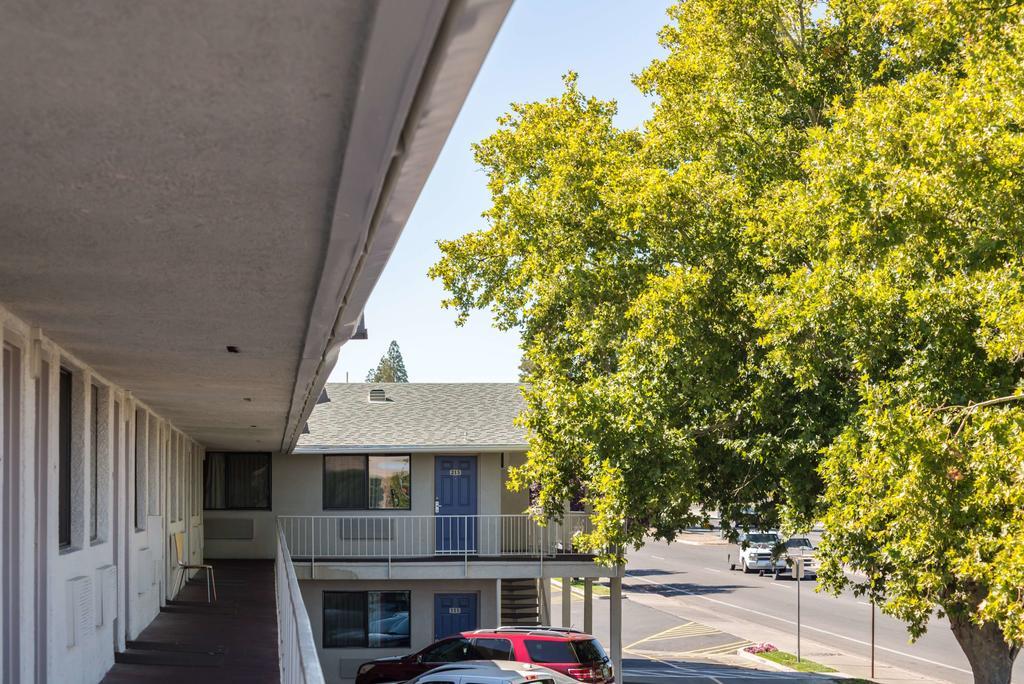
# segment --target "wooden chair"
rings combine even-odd
[[[173,534],[174,545],[176,552],[177,564],[180,574],[178,585],[174,595],[176,595],[184,585],[188,570],[194,569],[206,571],[207,587],[207,595],[208,603],[217,600],[216,587],[213,566],[208,564],[193,565],[187,564],[184,555],[184,532],[177,532]],[[212,601],[211,598],[211,585],[212,587]]]

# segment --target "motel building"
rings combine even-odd
[[[567,503],[564,517],[542,527],[525,515],[530,494],[506,489],[507,469],[524,460],[525,435],[512,424],[522,400],[516,384],[327,384],[342,345],[368,336],[362,312],[509,8],[508,0],[261,0],[197,3],[99,0],[87,3],[7,3],[0,10],[0,154],[5,162],[0,201],[0,684],[126,682],[348,682],[365,659],[407,653],[455,631],[506,624],[569,624],[568,614],[551,616],[551,578],[609,578],[612,658],[621,663],[621,569],[601,567],[573,544],[590,519]],[[583,626],[589,630],[593,612],[588,591]]]

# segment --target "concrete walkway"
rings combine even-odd
[[[116,663],[103,680],[101,684],[119,684],[131,682],[165,682],[169,684],[223,684],[250,682],[254,684],[280,682],[273,561],[226,561],[213,561],[217,585],[218,601],[207,604],[205,576],[201,573],[181,591],[176,601],[171,601],[135,641],[129,641],[126,652],[115,655]]]

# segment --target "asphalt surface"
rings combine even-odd
[[[732,684],[777,682],[822,684],[836,680],[827,676],[774,671],[766,666],[761,667],[736,656],[736,650],[752,642],[684,617],[671,604],[659,609],[637,599],[644,589],[625,593],[623,605],[624,684],[706,684],[715,682]],[[609,602],[607,598],[594,595],[594,633],[606,647],[609,643]],[[577,594],[572,602],[572,626],[583,628],[582,600]],[[560,623],[560,588],[556,585],[552,593],[552,622]]]
[[[671,598],[675,624],[662,626],[665,620],[655,619],[650,608],[631,605],[632,615],[624,612],[624,644],[686,621],[679,618],[687,614],[695,622],[713,630],[715,625],[746,625],[739,633],[752,634],[751,623],[772,630],[795,634],[797,591],[796,581],[729,570],[727,559],[728,547],[717,543],[713,532],[705,535],[688,535],[690,542],[652,543],[630,554],[623,588],[628,592],[643,592]],[[876,611],[875,637],[877,661],[936,679],[962,684],[973,682],[968,663],[945,621],[935,618],[926,636],[911,644],[903,624]],[[815,592],[813,579],[800,584],[802,635],[839,652],[869,658],[871,605],[849,593],[836,597]],[[672,664],[685,668],[688,660],[700,656],[700,649],[710,647],[730,636],[724,629],[719,636],[704,632],[703,639],[681,646],[668,640],[642,643],[631,650],[650,651],[670,643]],[[627,683],[631,669],[650,678],[652,665],[626,664]],[[1014,670],[1015,680],[1024,682],[1024,659],[1019,659]],[[793,675],[786,675],[783,681],[797,681]],[[734,679],[729,672],[724,678]],[[689,628],[695,634],[701,630]]]

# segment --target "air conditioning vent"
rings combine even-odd
[[[370,402],[384,402],[388,401],[386,394],[384,389],[377,388],[375,389],[370,389],[369,392],[369,398],[368,396]]]

